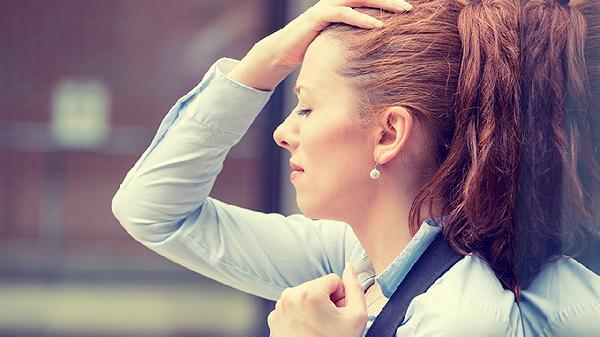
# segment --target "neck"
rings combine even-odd
[[[383,187],[375,193],[369,204],[365,209],[369,211],[356,214],[354,219],[349,221],[358,239],[363,247],[366,251],[377,275],[378,275],[398,256],[411,240],[412,236],[409,230],[409,214],[411,205],[416,195],[416,191],[410,193],[388,190]],[[391,186],[387,184],[381,186]]]

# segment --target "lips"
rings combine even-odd
[[[290,160],[289,163],[289,165],[292,170],[290,174],[290,180],[294,181],[293,180],[293,179],[303,174],[304,172],[303,168],[299,165]]]
[[[304,172],[304,169],[300,166],[296,164],[291,160],[290,159],[289,164],[290,168],[294,171],[297,171]]]

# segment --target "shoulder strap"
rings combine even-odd
[[[396,330],[402,323],[409,305],[413,298],[423,293],[442,275],[464,257],[451,248],[449,244],[440,233],[428,247],[411,269],[391,297],[375,320],[373,324],[369,329],[365,337],[391,337],[396,335]]]

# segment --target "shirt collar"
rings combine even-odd
[[[378,275],[375,276],[375,281],[378,282],[384,296],[390,298],[409,271],[428,246],[435,238],[441,230],[440,223],[441,218],[427,219],[422,223],[419,229],[405,248],[390,264],[387,268]]]

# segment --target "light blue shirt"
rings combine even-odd
[[[159,254],[198,273],[245,292],[276,301],[283,290],[330,273],[341,275],[347,262],[354,264],[364,290],[377,281],[388,299],[426,248],[441,231],[434,220],[425,221],[403,252],[380,275],[375,275],[368,257],[350,227],[342,222],[331,220],[313,220],[301,214],[286,216],[275,213],[267,214],[235,206],[210,197],[210,192],[230,148],[239,142],[273,93],[253,89],[231,80],[226,75],[239,60],[223,58],[214,63],[200,83],[173,106],[164,118],[149,146],[127,174],[113,200],[112,207],[114,215],[133,238]],[[419,337],[424,336],[522,336],[524,327],[519,308],[512,293],[503,288],[488,265],[476,256],[468,254],[440,278],[423,294],[414,298],[409,307],[402,326],[397,329],[397,336]],[[370,316],[364,332],[371,326],[376,316]],[[540,316],[549,304],[531,301],[543,307]]]
[[[578,336],[593,337],[600,336],[600,277],[572,258],[563,257],[545,266],[537,277],[528,288],[523,291],[520,306],[526,336],[547,337],[563,336],[567,337]]]

